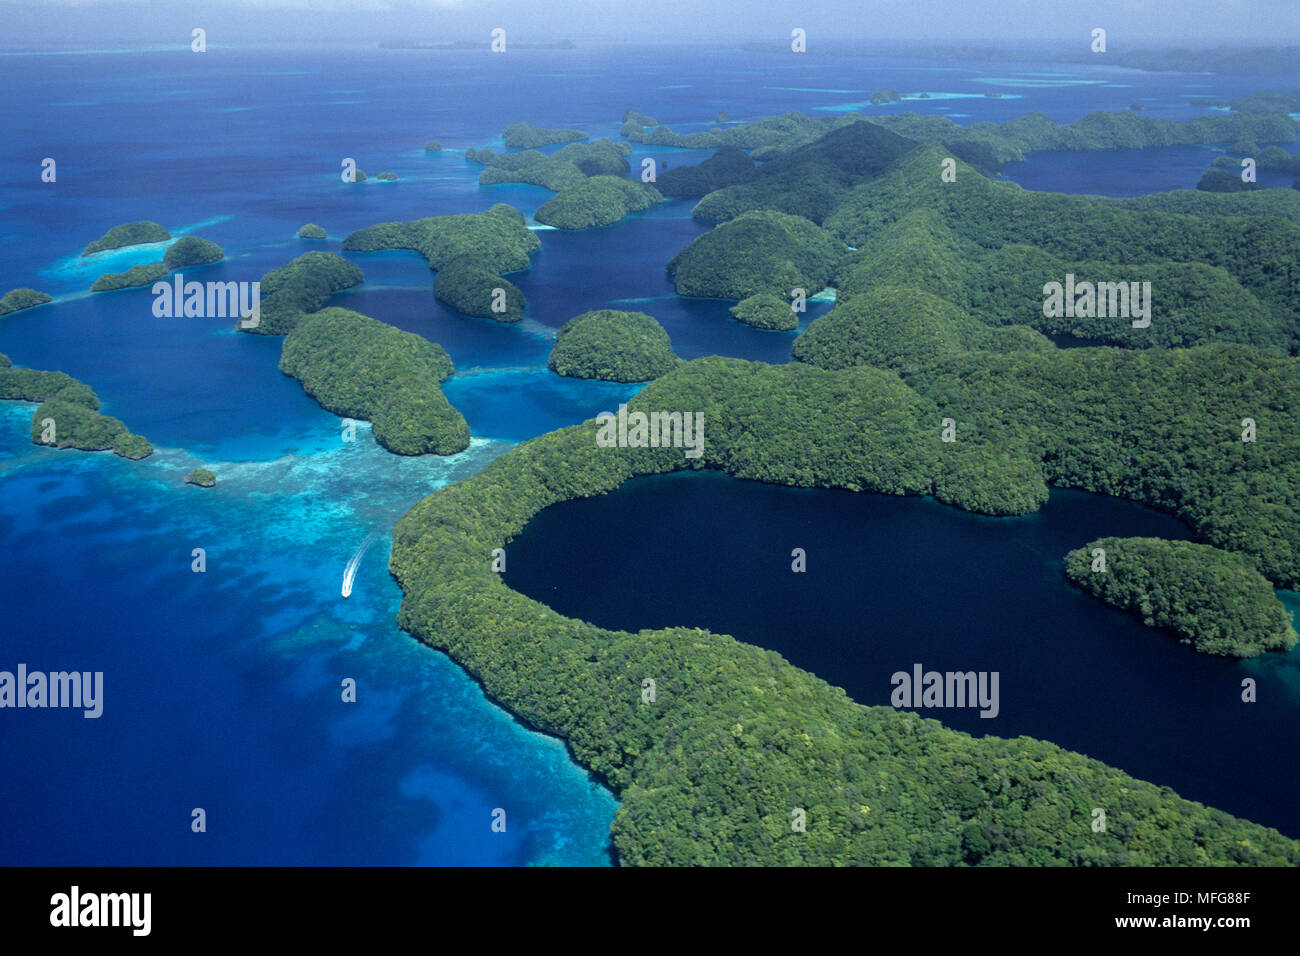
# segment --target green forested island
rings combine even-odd
[[[508,148],[534,149],[542,146],[581,141],[588,139],[588,135],[578,130],[535,127],[527,122],[518,122],[508,125],[502,133],[503,141]]]
[[[168,271],[207,264],[218,261],[224,257],[224,252],[219,245],[196,236],[184,236],[168,249],[162,262]]]
[[[1267,349],[1295,352],[1300,345],[1300,278],[1288,264],[1300,260],[1300,197],[1288,189],[1229,195],[1186,192],[1122,199],[1031,192],[987,177],[934,144],[910,148],[882,168],[852,158],[879,154],[854,126],[833,132],[842,153],[833,168],[857,169],[855,186],[831,178],[824,189],[801,177],[797,192],[777,188],[785,210],[805,208],[806,216],[749,207],[769,201],[757,182],[723,187],[705,196],[695,208],[730,218],[686,247],[668,264],[680,294],[741,298],[762,290],[789,297],[788,278],[797,271],[810,295],[823,283],[837,286],[842,299],[880,285],[911,285],[944,297],[988,325],[1028,325],[1045,332],[1140,348],[1240,342]],[[1148,282],[1158,291],[1145,327],[1095,308],[1050,317],[1044,311],[1044,286],[1069,276],[1080,282],[1122,284],[1126,303],[1131,282]],[[802,222],[796,234],[776,232],[776,222]],[[825,142],[794,150],[816,155]],[[956,176],[950,183],[939,176],[946,167]]]
[[[503,322],[517,322],[523,318],[526,302],[523,292],[511,282],[480,264],[474,255],[463,255],[446,263],[435,273],[434,294],[438,300],[467,315],[489,318]]]
[[[502,275],[531,267],[531,256],[542,244],[524,224],[523,214],[506,204],[495,204],[487,212],[436,217],[405,222],[384,223],[352,233],[343,241],[342,248],[349,251],[379,251],[403,249],[419,252],[436,272],[435,296],[463,313],[511,322],[521,319],[525,305],[523,293]]]
[[[580,229],[611,225],[631,213],[642,211],[662,201],[662,197],[653,186],[615,176],[601,175],[588,178],[579,183],[563,188],[536,211],[535,218],[538,222],[564,229]]]
[[[772,293],[762,292],[745,298],[730,309],[731,314],[739,321],[754,327],[773,330],[790,331],[796,329],[798,324],[797,314],[789,302]]]
[[[787,663],[780,655],[705,631],[679,627],[628,634],[569,619],[507,588],[490,568],[492,549],[506,545],[536,513],[554,502],[611,491],[634,475],[701,466],[780,483],[922,494],[939,481],[1001,484],[976,457],[945,462],[932,406],[890,372],[860,366],[833,372],[709,357],[685,364],[648,386],[628,404],[632,409],[701,409],[711,428],[703,459],[693,462],[670,449],[596,448],[594,421],[550,433],[514,449],[471,478],[440,490],[412,509],[397,526],[390,568],[405,591],[400,625],[457,660],[497,699],[531,724],[564,737],[576,757],[620,794],[613,832],[620,860],[628,864],[1211,865],[1300,863],[1300,844],[1043,741],[969,736],[907,712],[858,705],[837,688]],[[643,704],[641,679],[654,674],[661,689],[655,706]],[[1089,826],[1094,806],[1105,806],[1111,825],[1100,834]],[[791,833],[791,808],[807,808],[807,833]]]
[[[196,468],[186,475],[184,480],[186,484],[193,484],[205,488],[209,488],[215,486],[216,482],[216,476],[212,471],[206,468]]]
[[[1300,126],[1284,109],[1224,113],[1178,121],[1139,116],[1131,111],[1091,113],[1075,123],[1059,124],[1039,111],[999,124],[980,122],[964,127],[945,117],[912,113],[872,116],[851,112],[828,118],[809,117],[794,111],[704,132],[680,134],[663,125],[645,129],[624,127],[623,134],[630,140],[648,145],[692,149],[714,149],[729,145],[751,150],[772,149],[787,151],[813,141],[839,127],[865,121],[916,141],[947,144],[952,150],[974,149],[996,163],[1022,161],[1027,152],[1038,150],[1096,150],[1230,142],[1247,139],[1271,143],[1295,142]],[[971,162],[971,155],[950,153]]]
[[[162,278],[174,270],[217,262],[224,257],[224,252],[216,243],[194,236],[187,236],[181,238],[168,249],[161,262],[141,264],[132,267],[123,273],[107,273],[100,276],[91,287],[93,292],[114,291],[125,288],[148,285]]]
[[[742,299],[764,291],[789,299],[796,288],[802,288],[807,298],[827,287],[848,253],[848,248],[835,237],[803,217],[765,210],[747,212],[697,238],[667,264],[679,295]]]
[[[102,251],[115,249],[132,245],[163,242],[171,238],[170,233],[158,223],[150,221],[138,221],[113,227],[100,238],[88,244],[80,255],[87,256]]]
[[[548,365],[556,373],[570,377],[622,382],[639,382],[654,379],[676,367],[680,360],[673,354],[668,334],[654,318],[644,313],[603,309],[584,313],[566,322],[556,333],[556,343],[549,356]]]
[[[486,161],[487,166],[479,176],[478,183],[485,186],[512,183],[536,185],[554,192],[583,181],[586,175],[573,163],[544,154],[536,150],[527,150],[519,153],[509,153],[491,156]]]
[[[41,403],[32,417],[31,436],[33,443],[63,448],[70,447],[88,451],[111,450],[120,456],[135,459],[145,458],[153,452],[153,447],[146,439],[129,431],[120,420],[101,414],[99,399],[88,386],[63,373],[14,368],[7,356],[0,354],[0,399]]]
[[[264,275],[260,281],[260,314],[257,326],[244,326],[245,318],[240,320],[239,331],[267,335],[283,335],[289,332],[308,314],[320,310],[334,293],[361,283],[365,278],[358,267],[334,253],[309,252]]]
[[[327,231],[322,227],[313,223],[302,225],[295,235],[299,238],[312,240],[327,239]]]
[[[479,184],[484,185],[519,183],[535,185],[554,191],[582,183],[587,176],[622,176],[631,170],[627,159],[631,146],[602,138],[593,142],[569,144],[550,156],[532,148],[523,152],[494,155],[485,150],[477,156],[488,167],[479,175]]]
[[[1072,582],[1104,602],[1137,613],[1147,626],[1170,629],[1202,653],[1244,658],[1267,652],[1292,650],[1298,639],[1288,610],[1276,597],[1272,587],[1247,557],[1203,544],[1150,538],[1106,538],[1096,540],[1066,555],[1065,572]]]
[[[641,128],[657,126],[659,124],[657,119],[641,113],[634,109],[629,109],[623,114],[622,123],[630,123]]]
[[[148,285],[164,277],[170,271],[162,262],[134,265],[124,273],[107,273],[100,276],[92,285],[92,292],[114,291],[125,288]]]
[[[52,297],[46,293],[30,288],[17,288],[11,290],[0,297],[0,315],[3,315],[37,306],[52,301]]]
[[[409,221],[383,223],[351,233],[341,244],[344,251],[368,252],[401,249],[420,252],[435,271],[453,260],[466,255],[474,256],[482,267],[500,274],[530,268],[530,256],[540,248],[540,242],[524,223],[524,216],[512,207],[498,203],[485,212],[434,217]]]
[[[338,415],[372,421],[375,440],[387,450],[401,455],[454,454],[469,446],[470,430],[463,416],[448,403],[439,385],[455,372],[452,362],[441,346],[358,313],[340,308],[328,308],[302,317],[289,332],[282,347],[280,370],[302,382],[304,390],[325,408]]]

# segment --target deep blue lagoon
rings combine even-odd
[[[539,513],[508,549],[507,584],[567,615],[624,631],[678,625],[704,628],[774,650],[865,704],[890,705],[891,675],[920,663],[926,671],[999,672],[1000,712],[986,719],[975,709],[918,708],[921,714],[975,735],[1035,736],[1087,754],[1184,795],[1294,835],[1300,833],[1300,807],[1284,796],[1300,790],[1300,768],[1286,756],[1300,752],[1300,729],[1291,717],[1300,701],[1300,661],[1295,654],[1272,654],[1242,662],[1206,657],[1074,588],[1063,575],[1064,554],[1106,534],[1186,539],[1189,531],[1174,517],[1122,500],[1058,488],[1038,514],[997,519],[963,512],[927,499],[766,485],[705,471],[633,479],[609,495],[561,503]],[[1256,678],[1260,700],[1241,703],[1241,678]],[[793,549],[806,552],[806,572],[792,571]]]

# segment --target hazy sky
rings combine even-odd
[[[125,3],[114,0],[37,0],[20,4],[0,1],[0,46],[55,48],[141,46],[184,41],[196,25],[208,31],[209,43],[274,42],[278,43],[365,42],[401,38],[426,41],[485,38],[493,27],[504,27],[510,39],[636,39],[734,42],[738,39],[788,38],[792,26],[807,29],[811,53],[819,40],[927,38],[942,40],[1013,40],[1086,37],[1093,27],[1106,27],[1110,49],[1239,43],[1300,43],[1300,0],[895,0],[496,0],[211,0],[199,3],[177,0]]]

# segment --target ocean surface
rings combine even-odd
[[[478,187],[465,147],[501,148],[500,129],[518,119],[613,137],[632,106],[681,131],[711,128],[723,108],[738,122],[781,112],[934,112],[968,124],[1041,110],[1061,122],[1142,101],[1145,115],[1181,119],[1207,112],[1189,100],[1297,87],[1300,76],[1216,76],[1020,63],[946,64],[890,58],[820,58],[747,53],[724,47],[602,47],[493,54],[345,49],[310,51],[219,49],[206,52],[2,54],[0,229],[7,287],[32,286],[57,296],[50,305],[0,318],[0,348],[16,365],[65,371],[92,386],[110,413],[159,449],[144,462],[30,444],[30,403],[0,403],[0,668],[103,670],[105,715],[94,721],[68,710],[3,712],[0,864],[340,863],[607,864],[614,798],[571,762],[562,743],[519,725],[452,663],[395,628],[400,592],[386,572],[389,532],[399,516],[435,488],[473,473],[513,444],[615,407],[638,387],[563,380],[544,369],[554,327],[592,307],[639,309],[661,320],[682,357],[717,354],[784,363],[796,334],[758,331],[731,320],[726,301],[677,298],[663,265],[708,226],[690,220],[691,201],[669,202],[606,229],[569,233],[538,227],[543,246],[530,270],[510,276],[528,296],[527,319],[515,327],[459,315],[432,298],[432,272],[415,253],[346,254],[365,271],[366,283],[332,300],[443,344],[460,370],[445,392],[472,425],[473,447],[452,459],[401,459],[381,451],[363,427],[355,444],[341,442],[339,423],[277,370],[280,340],[234,334],[227,319],[154,318],[148,288],[90,295],[96,276],[160,258],[158,245],[80,257],[83,246],[117,223],[145,218],[220,243],[227,258],[188,277],[249,282],[309,249],[335,250],[350,231],[383,221],[475,211],[506,201],[530,216],[551,194],[532,186]],[[1206,147],[1140,153],[1035,154],[1004,173],[1029,188],[1128,195],[1193,186],[1215,154]],[[1068,643],[1082,651],[1070,680],[1094,685],[1101,651],[1126,633],[1116,615],[1080,613]],[[1204,724],[1219,711],[1191,702],[1181,730],[1157,722],[1151,745],[1178,752],[1211,745]],[[1265,775],[1295,760],[1295,739],[1281,732],[1237,788],[1268,790]],[[1064,719],[1041,736],[1110,760],[1108,736]],[[1176,645],[1140,677],[1177,682],[1187,654]],[[360,561],[352,597],[340,598],[343,567],[373,530],[381,534]],[[1290,726],[1299,700],[1280,692],[1256,706]],[[932,95],[877,108],[866,102],[878,86]],[[636,148],[631,156],[693,164],[708,153]],[[181,477],[202,462],[219,475],[214,490],[184,486]],[[931,536],[961,536],[966,517],[943,509]],[[1229,804],[1153,768],[1151,777],[1194,798]],[[342,159],[353,158],[372,180],[348,186],[339,177]],[[330,239],[307,244],[293,235],[307,221],[325,226]],[[956,645],[992,622],[977,619],[942,640]],[[192,549],[205,548],[207,571],[191,572]],[[56,160],[57,181],[41,182],[43,158]],[[193,809],[206,810],[207,832],[191,832]],[[356,703],[341,700],[346,677],[357,681]],[[506,832],[490,828],[496,809],[506,811]],[[831,305],[812,302],[801,328]]]

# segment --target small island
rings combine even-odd
[[[90,451],[111,450],[119,456],[134,459],[144,459],[153,452],[153,447],[145,438],[130,432],[120,420],[101,414],[99,399],[90,387],[63,373],[14,368],[7,356],[0,354],[0,399],[41,402],[34,414],[30,431],[32,443],[62,448],[73,448]]]
[[[138,221],[113,227],[100,238],[87,245],[81,255],[88,256],[98,252],[134,245],[168,241],[172,238],[170,233],[158,223],[151,221]]]
[[[499,273],[528,269],[531,264],[530,256],[541,248],[541,242],[525,224],[523,214],[509,205],[499,203],[482,213],[457,214],[407,221],[382,223],[352,233],[343,240],[342,250],[358,252],[408,250],[420,252],[433,270],[441,269],[453,260],[471,254],[483,267]]]
[[[300,381],[306,393],[334,414],[372,421],[375,440],[382,447],[398,455],[452,455],[469,446],[470,430],[463,416],[445,399],[439,384],[454,373],[453,363],[443,348],[415,334],[405,332],[359,313],[339,308],[328,308],[303,318],[284,340],[279,369]]]
[[[52,301],[52,296],[33,289],[24,287],[11,290],[0,298],[0,316],[18,311],[35,307]]]
[[[797,315],[790,303],[771,293],[763,292],[746,298],[730,309],[731,314],[740,322],[758,328],[771,330],[788,331],[796,329],[798,325]]]
[[[642,128],[659,126],[658,120],[630,108],[622,115],[622,123],[630,123]]]
[[[562,229],[583,229],[610,225],[621,220],[631,213],[642,211],[662,202],[662,196],[653,186],[615,176],[592,176],[576,185],[563,189],[539,208],[534,216],[538,222]]]
[[[295,235],[299,238],[310,240],[322,240],[327,238],[327,231],[322,227],[313,223],[302,225]]]
[[[399,178],[396,173],[392,171],[383,171],[376,178],[380,181],[395,181]]]
[[[493,185],[507,183],[522,183],[540,186],[554,192],[582,183],[586,177],[602,175],[622,176],[630,171],[627,159],[631,148],[627,143],[617,143],[603,138],[590,143],[575,143],[564,147],[549,156],[537,150],[486,156],[487,168],[479,176],[479,185]]]
[[[200,487],[207,488],[213,487],[216,483],[216,476],[211,470],[204,468],[196,468],[187,475],[184,480],[186,484],[192,484]]]
[[[507,126],[501,135],[507,148],[533,149],[543,146],[585,141],[589,136],[579,130],[537,127],[525,122],[517,122]]]
[[[439,152],[444,149],[443,145],[437,140],[430,140],[425,144],[424,151],[427,152]]]
[[[91,287],[93,292],[114,291],[125,288],[148,285],[164,277],[169,270],[163,262],[136,265],[122,273],[107,273],[100,276]]]
[[[627,383],[653,380],[675,368],[681,361],[673,354],[668,334],[652,316],[645,313],[603,309],[584,313],[568,321],[556,332],[556,343],[548,359],[548,367],[562,376]]]
[[[1096,540],[1066,555],[1065,573],[1073,583],[1106,603],[1136,613],[1148,627],[1169,629],[1200,653],[1241,658],[1255,657],[1267,651],[1288,651],[1299,641],[1288,610],[1276,597],[1272,587],[1248,557],[1204,544],[1151,538],[1106,538]]]
[[[897,90],[891,89],[877,89],[872,94],[869,101],[874,105],[882,105],[897,102],[903,100],[903,94]]]
[[[208,264],[221,260],[225,253],[219,245],[196,236],[185,236],[170,247],[164,257],[163,264],[168,271]]]

